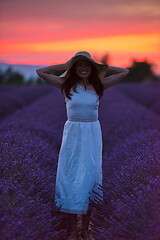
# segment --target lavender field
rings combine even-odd
[[[106,90],[100,100],[99,111],[99,120],[102,126],[103,146],[103,183],[102,187],[104,198],[101,202],[97,195],[97,204],[93,203],[94,213],[91,219],[91,226],[96,240],[160,240],[160,234],[160,82],[153,83],[121,83]],[[0,142],[1,186],[1,240],[65,240],[67,236],[69,223],[65,214],[59,213],[54,203],[55,184],[58,155],[60,149],[64,124],[67,119],[64,98],[60,90],[52,86],[43,84],[38,86],[6,86],[0,87]]]

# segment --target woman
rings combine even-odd
[[[60,148],[56,178],[55,201],[56,206],[60,207],[60,211],[67,213],[69,217],[71,230],[70,235],[68,239],[73,240],[78,239],[77,228],[77,214],[82,214],[82,226],[81,237],[86,240],[93,239],[90,231],[88,230],[89,222],[92,211],[90,203],[95,200],[95,193],[99,193],[103,199],[103,194],[101,194],[98,186],[102,184],[102,136],[100,123],[98,119],[98,112],[99,100],[102,96],[104,90],[114,85],[124,78],[128,74],[129,70],[125,68],[119,68],[97,63],[93,60],[88,52],[83,51],[77,53],[67,62],[63,64],[55,65],[37,69],[37,74],[47,82],[61,89],[62,93],[64,94],[68,119],[65,123],[63,131],[62,143]],[[62,75],[58,76],[51,74],[52,72],[66,70]],[[116,73],[108,77],[105,77],[108,70]]]

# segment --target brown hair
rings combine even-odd
[[[71,68],[69,76],[67,77],[65,77],[63,78],[67,80],[63,82],[61,90],[62,94],[64,92],[67,98],[71,100],[71,99],[72,93],[71,95],[70,91],[73,86],[73,89],[76,93],[76,83],[81,81],[80,80],[79,76],[77,76],[76,71],[76,66],[75,68],[76,61]],[[104,89],[104,87],[99,77],[98,76],[97,68],[90,62],[91,64],[91,73],[88,78],[88,82],[93,86],[96,92],[99,96],[99,100],[102,97]],[[86,88],[86,83],[85,85],[85,90]]]

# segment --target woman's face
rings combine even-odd
[[[89,61],[85,60],[78,60],[76,63],[76,74],[82,79],[87,79],[91,73],[91,63]]]

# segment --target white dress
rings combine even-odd
[[[76,87],[77,93],[71,90],[72,95],[73,93],[72,99],[65,98],[68,120],[65,122],[63,132],[62,141],[58,159],[55,190],[55,205],[60,208],[61,212],[80,214],[86,214],[89,206],[90,200],[94,201],[95,197],[93,190],[99,194],[103,199],[103,192],[98,188],[100,183],[102,186],[102,137],[101,126],[98,117],[99,97],[95,91],[91,90],[86,90],[81,84],[77,83]]]

